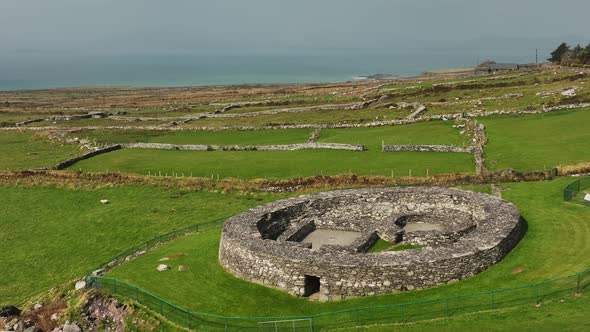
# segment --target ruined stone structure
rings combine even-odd
[[[523,227],[519,213],[513,205],[493,196],[454,189],[421,187],[417,188],[380,188],[334,191],[282,200],[255,208],[226,220],[220,244],[219,259],[222,266],[238,277],[282,290],[296,296],[314,296],[324,300],[388,293],[425,288],[458,280],[475,275],[501,260],[517,243],[523,234]],[[414,250],[367,252],[380,238],[389,242],[423,246]]]

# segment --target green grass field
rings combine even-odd
[[[276,179],[320,175],[333,175],[351,172],[355,174],[391,176],[408,176],[411,172],[412,176],[423,176],[444,173],[469,173],[474,171],[472,155],[467,153],[403,152],[384,152],[372,150],[362,152],[333,150],[266,151],[212,151],[208,152],[165,150],[125,149],[105,154],[76,163],[69,169],[90,172],[118,171],[131,173],[172,175],[174,173],[204,177],[230,177],[243,179],[270,178]]]
[[[445,153],[411,152],[383,153],[381,149],[382,140],[389,144],[439,144],[464,145],[464,139],[450,123],[440,121],[401,126],[391,126],[372,128],[338,129],[322,129],[319,142],[365,144],[368,151],[361,152],[326,150],[276,151],[221,151],[207,152],[128,149],[105,154],[73,165],[70,169],[96,172],[117,171],[145,174],[169,174],[176,173],[204,177],[232,177],[244,179],[265,178],[287,178],[318,175],[333,175],[351,172],[357,174],[368,175],[405,176],[410,175],[410,168],[412,176],[423,176],[427,174],[454,173],[471,173],[474,167],[471,155],[466,153]],[[209,144],[282,144],[305,142],[309,134],[309,130],[265,130],[261,131],[200,132],[190,132],[158,133],[159,136],[144,138],[155,132],[119,132],[112,135],[108,132],[90,131],[99,142],[118,141],[142,141],[184,144],[194,143]]]
[[[307,141],[310,133],[309,129],[291,129],[289,130],[271,130],[249,131],[220,131],[216,132],[198,131],[179,131],[175,132],[157,131],[147,131],[129,130],[125,131],[107,130],[97,130],[73,133],[68,136],[72,137],[87,138],[94,141],[107,144],[144,142],[155,143],[188,144],[227,145],[262,145],[303,143]]]
[[[355,331],[360,332],[368,331],[375,332],[444,332],[467,331],[528,331],[532,332],[545,331],[588,331],[590,327],[590,320],[587,319],[590,296],[584,295],[580,297],[567,297],[560,301],[553,301],[537,307],[532,305],[516,307],[502,310],[470,314],[449,319],[439,319],[406,324],[375,325],[364,327],[339,329],[338,331],[349,332]]]
[[[0,186],[0,196],[2,200],[2,212],[0,216],[0,252],[2,264],[0,271],[0,304],[19,303],[48,289],[85,276],[97,266],[125,249],[157,235],[185,226],[209,221],[230,215],[280,196],[267,194],[229,194],[181,191],[177,189],[165,189],[153,187],[124,186],[91,190],[78,190],[37,187],[30,188]],[[106,205],[100,203],[100,199],[107,199],[111,202]]]
[[[292,297],[284,293],[237,279],[222,269],[217,262],[219,230],[199,234],[176,240],[137,259],[114,269],[109,275],[139,286],[169,301],[194,311],[240,316],[255,315],[303,315],[355,307],[362,307],[429,299],[517,286],[566,275],[589,268],[587,254],[590,250],[590,243],[586,240],[590,235],[589,210],[584,207],[562,202],[562,188],[572,179],[563,178],[549,182],[504,184],[504,198],[516,205],[527,222],[528,230],[524,238],[511,253],[499,263],[477,276],[452,284],[419,291],[330,302],[311,302],[304,299]],[[162,274],[155,270],[160,258],[180,253],[186,254],[168,262],[172,269]],[[190,270],[181,272],[177,269],[178,265],[188,266]],[[514,296],[523,295],[525,291],[515,291]],[[509,301],[511,296],[507,293],[505,300]],[[458,299],[455,305],[466,299]],[[484,304],[490,301],[483,298]],[[530,295],[535,297],[529,288]]]
[[[387,126],[371,128],[329,129],[323,129],[318,141],[323,142],[327,142],[357,144],[365,144],[369,150],[381,150],[382,141],[386,144],[428,144],[449,145],[464,146],[466,143],[464,137],[460,135],[458,130],[452,127],[452,123],[441,121],[433,121],[399,126]]]
[[[61,161],[81,154],[80,149],[73,145],[62,145],[50,142],[42,135],[29,132],[5,131],[0,133],[0,170],[13,169],[24,169],[44,167],[51,167]]]
[[[487,168],[496,169],[512,168],[520,171],[535,170],[541,170],[561,165],[570,164],[589,160],[588,149],[590,145],[590,131],[588,125],[590,121],[590,109],[524,116],[511,116],[484,118],[480,120],[486,127],[486,133],[488,137],[488,142],[485,148]]]

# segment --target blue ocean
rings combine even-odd
[[[534,50],[471,50],[452,49],[439,49],[389,50],[322,50],[244,51],[144,52],[66,52],[27,50],[6,52],[0,51],[0,90],[38,89],[83,86],[125,86],[148,87],[220,85],[252,83],[309,83],[350,81],[356,77],[380,73],[407,77],[418,75],[427,70],[443,68],[468,67],[487,59],[492,59],[499,62],[519,62],[526,63],[535,61]]]

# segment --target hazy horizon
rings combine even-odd
[[[464,0],[366,0],[301,0],[297,1],[273,0],[178,0],[165,2],[153,0],[21,0],[0,2],[0,90],[85,85],[189,85],[323,81],[346,80],[358,75],[378,73],[414,75],[424,70],[442,67],[470,66],[487,59],[517,62],[534,62],[537,48],[541,62],[561,41],[586,44],[590,42],[586,16],[590,9],[590,2],[586,0],[568,0],[557,2],[524,0],[517,3],[510,1],[480,2]]]

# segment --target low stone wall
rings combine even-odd
[[[119,144],[124,148],[154,149],[175,150],[206,151],[292,151],[310,149],[328,149],[337,150],[360,151],[365,151],[365,145],[355,144],[323,143],[307,143],[280,145],[180,145],[160,143],[130,143],[128,144]]]
[[[316,129],[312,130],[308,139],[308,143],[313,143],[317,141],[317,139],[319,139],[321,133],[321,129]]]
[[[443,152],[466,153],[472,153],[474,149],[473,147],[465,147],[442,145],[382,145],[382,152],[414,152],[412,151],[420,152]]]
[[[57,164],[52,168],[55,170],[61,170],[66,168],[82,160],[88,159],[96,156],[102,154],[110,152],[121,149],[123,147],[120,145],[115,145],[109,147],[90,152],[78,157],[72,158],[63,162],[61,162]]]
[[[413,119],[417,118],[420,114],[426,111],[426,106],[422,105],[417,105],[416,110],[412,113],[409,115],[408,115],[407,119]]]
[[[334,191],[282,200],[255,208],[226,220],[220,242],[219,257],[221,265],[235,276],[281,290],[297,296],[309,296],[310,278],[319,294],[320,299],[331,300],[357,296],[371,295],[426,288],[473,276],[501,260],[518,242],[523,234],[523,227],[519,213],[513,205],[494,196],[454,189],[397,187]],[[315,229],[347,230],[361,232],[361,239],[348,246],[328,245],[315,249],[296,241]],[[407,237],[410,243],[425,243],[427,247],[409,250],[367,253],[368,247],[384,234],[389,234],[388,238]],[[435,234],[431,231],[404,233],[408,223],[434,222],[442,229]],[[294,239],[290,242],[283,233]]]
[[[439,120],[443,121],[466,117],[471,118],[484,117],[492,115],[515,115],[538,114],[590,107],[590,103],[573,104],[563,105],[537,110],[504,110],[481,112],[476,112],[456,113],[440,115],[425,116],[412,119],[400,119],[353,124],[348,123],[332,124],[307,124],[256,126],[238,126],[216,127],[190,126],[101,126],[71,127],[67,130],[77,131],[86,130],[140,130],[163,131],[226,131],[230,130],[243,131],[269,130],[288,129],[317,129],[362,128],[401,125]],[[5,131],[18,129],[23,130],[39,131],[50,130],[63,130],[63,127],[55,126],[47,126],[45,127],[5,127],[0,129]]]

